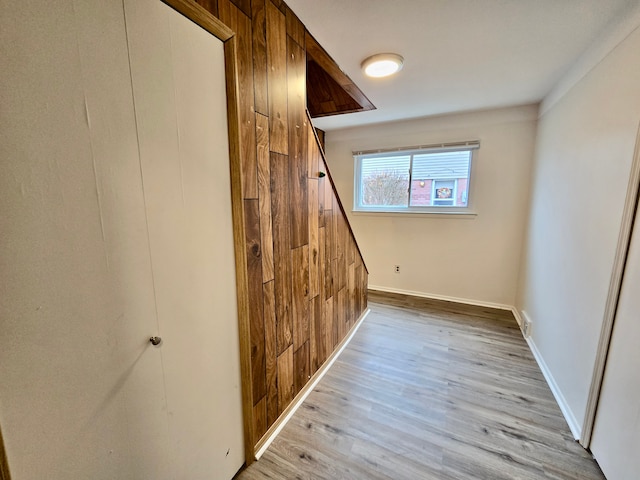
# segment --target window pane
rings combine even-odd
[[[408,200],[410,156],[406,156],[371,158],[362,158],[361,163],[361,206],[407,206]]]
[[[453,152],[444,152],[420,154],[414,156],[412,171],[410,206],[445,206],[466,207],[468,198],[468,185],[471,151],[455,151]]]

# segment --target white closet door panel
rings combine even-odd
[[[243,450],[235,276],[231,213],[223,43],[157,0],[126,1],[126,11],[135,98],[159,320],[163,344],[160,350],[163,358],[172,450],[172,461],[176,478],[203,479],[232,478],[244,461]]]
[[[636,220],[624,276],[611,344],[606,367],[591,446],[591,450],[606,476],[610,480],[637,480],[640,470],[640,283],[640,223]]]
[[[0,4],[0,41],[4,66],[0,72],[0,198],[3,214],[0,218],[0,379],[0,417],[13,479],[128,478],[161,478],[169,447],[160,357],[148,344],[148,337],[156,332],[155,310],[122,3],[117,1],[59,1],[47,6],[38,0]]]

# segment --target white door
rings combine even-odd
[[[159,350],[163,360],[172,455],[176,478],[195,479],[227,479],[232,477],[244,462],[240,380],[240,370],[227,129],[224,53],[222,42],[157,0],[126,0],[125,4],[137,122],[160,336],[165,340]]]
[[[639,218],[636,218],[636,223],[631,240],[614,328],[603,381],[591,445],[591,450],[608,480],[638,480],[640,473],[640,229]]]
[[[46,6],[39,0],[0,3],[0,268],[0,423],[13,479],[135,479],[230,478],[243,462],[238,349],[227,148],[223,67],[220,42],[206,33],[215,46],[203,46],[202,31],[158,1],[60,0]],[[145,75],[135,63],[135,10],[142,8],[153,26],[170,36],[144,47],[142,62],[155,69],[153,82],[134,99],[134,90],[144,84]],[[157,348],[149,344],[149,335],[161,335],[165,341]],[[171,92],[173,110],[167,110],[166,92]],[[176,129],[159,122],[159,115]],[[192,57],[194,48],[204,57]]]

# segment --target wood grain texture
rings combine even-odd
[[[310,378],[310,367],[309,363],[310,359],[309,346],[309,342],[307,341],[294,352],[294,396],[298,394],[305,386]]]
[[[268,282],[274,278],[273,238],[271,210],[271,174],[269,144],[269,133],[268,118],[260,114],[256,113],[256,150],[258,173],[259,208],[260,222],[260,231],[262,258],[262,267],[263,281]]]
[[[303,49],[287,36],[287,65],[289,146],[290,184],[291,226],[291,247],[295,248],[308,243],[308,217],[309,213],[307,188],[308,172],[308,120],[305,110],[306,101],[305,81],[305,54]]]
[[[246,16],[251,17],[252,13],[251,4],[251,0],[231,0],[233,4],[241,10]]]
[[[195,0],[195,2],[201,6],[206,10],[218,20],[219,15],[218,12],[218,0]],[[230,36],[232,33],[230,30]]]
[[[248,466],[254,459],[253,441],[254,437],[252,378],[251,351],[251,336],[249,310],[249,299],[247,265],[244,225],[244,212],[241,152],[247,139],[242,136],[242,131],[240,127],[240,116],[239,91],[236,44],[236,37],[232,37],[224,44],[228,126],[230,173],[232,204],[232,217],[235,259],[238,320],[242,388],[241,388],[245,445],[245,461]]]
[[[276,328],[275,281],[271,281],[263,284],[263,299],[265,330],[265,352],[266,374],[267,394],[266,403],[266,423],[267,427],[273,424],[277,419],[279,414],[278,407],[277,376],[277,351]],[[256,438],[253,440],[252,447],[264,433],[265,432],[256,432]]]
[[[290,225],[289,184],[289,169],[287,156],[271,152],[271,188],[274,252],[275,292],[277,344],[277,354],[279,355],[292,343],[293,339],[291,307],[291,293],[292,277],[290,255]]]
[[[203,2],[198,2],[186,0],[161,0],[166,4],[224,42],[228,40],[233,34],[233,30],[226,24],[218,18],[217,5],[217,1],[211,0]]]
[[[260,438],[266,432],[267,428],[267,399],[265,394],[254,406],[253,409],[253,423],[254,421],[253,431],[257,438]]]
[[[292,306],[293,328],[293,342],[294,350],[297,350],[303,343],[307,343],[309,338],[309,247],[306,245],[295,249],[291,251],[293,276],[292,283]]]
[[[260,241],[260,213],[258,200],[245,200],[245,237],[249,299],[249,305],[251,348],[252,382],[253,388],[253,406],[266,395],[265,333],[263,315],[262,288],[263,280]]]
[[[251,14],[253,40],[252,41],[253,52],[254,80],[254,97],[255,111],[264,115],[269,115],[267,88],[267,70],[266,27],[266,7],[265,0],[251,0],[251,4],[252,16]]]
[[[278,392],[278,409],[279,413],[282,413],[294,398],[294,352],[293,345],[290,345],[284,352],[279,355],[277,360]]]
[[[226,39],[227,83],[234,219],[243,395],[243,410],[247,461],[251,462],[256,446],[271,429],[296,393],[304,388],[303,382],[320,369],[351,325],[349,319],[358,318],[366,307],[365,298],[367,274],[358,247],[351,262],[348,239],[344,240],[346,217],[339,201],[316,134],[307,111],[307,32],[297,16],[280,0],[172,0],[168,4],[182,4],[181,9],[204,15],[209,23],[214,13],[213,29],[220,27],[218,34]],[[349,290],[349,263],[355,264],[355,283],[352,294]]]
[[[310,300],[310,339],[309,343],[310,353],[309,352],[310,360],[310,374],[313,375],[318,369],[322,365],[323,361],[327,357],[324,353],[324,344],[322,340],[322,333],[321,329],[322,317],[321,296],[317,295]]]
[[[283,154],[288,154],[288,133],[287,100],[288,91],[287,86],[287,45],[286,22],[285,15],[270,1],[266,1],[266,8],[267,69],[268,75],[268,96],[270,127],[271,151]]]
[[[355,84],[339,67],[307,30],[305,41],[305,46],[307,54],[309,76],[307,78],[309,94],[309,107],[313,117],[372,110],[376,108]]]
[[[318,212],[319,208],[318,191],[318,180],[309,178],[308,181],[308,200],[309,204],[308,209],[309,250],[309,296],[314,297],[319,294],[320,290],[319,271],[319,217]]]
[[[295,42],[303,49],[305,48],[305,27],[295,14],[291,9],[292,8],[286,7],[286,27],[287,33],[291,38]]]
[[[218,7],[220,19],[234,31],[237,45],[238,79],[240,92],[239,101],[240,124],[242,137],[245,141],[241,155],[242,167],[243,198],[258,198],[255,125],[254,104],[254,95],[247,95],[246,92],[254,92],[253,68],[252,35],[251,19],[228,0],[218,0]]]
[[[356,479],[533,480],[557,479],[574,480],[604,480],[603,476],[592,457],[575,442],[549,389],[510,312],[372,292],[372,311],[337,361],[294,415],[260,460],[239,474],[238,480],[273,478]]]

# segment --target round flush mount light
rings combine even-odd
[[[402,69],[404,60],[402,56],[392,53],[384,53],[371,56],[367,58],[362,62],[361,66],[367,76],[374,77],[385,77],[396,73]]]

